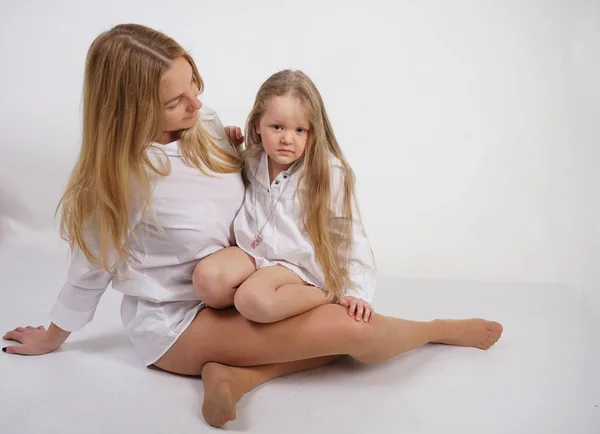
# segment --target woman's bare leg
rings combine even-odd
[[[236,404],[242,397],[246,393],[268,380],[281,376],[322,366],[335,360],[338,356],[328,356],[318,358],[268,365],[249,367],[241,367],[229,366],[213,362],[206,363],[202,370],[202,379],[204,386],[204,400],[202,410],[205,421],[212,426],[219,427],[236,418]]]
[[[204,374],[205,392],[203,411],[208,423],[218,426],[235,417],[235,403],[246,391],[271,378],[326,363],[329,357],[339,354],[349,354],[362,362],[376,362],[385,360],[430,342],[487,349],[498,340],[502,332],[501,324],[481,319],[453,320],[437,320],[429,322],[416,322],[376,315],[371,323],[358,322],[348,317],[345,307],[329,304],[289,319],[271,324],[259,324],[243,318],[233,309],[221,310],[207,309],[201,310],[188,328],[171,348],[155,365],[167,371],[190,375]],[[210,361],[239,367],[228,370],[217,370],[217,365]]]
[[[431,342],[487,349],[498,340],[502,332],[501,324],[481,319],[453,320],[437,320],[429,322],[418,322],[376,315],[371,323],[358,322],[349,317],[344,307],[332,304],[327,304],[297,316],[271,324],[259,324],[243,318],[233,309],[221,310],[207,309],[201,310],[188,328],[166,354],[155,364],[162,369],[179,374],[199,375],[207,362],[216,362],[236,366],[251,366],[294,361],[330,355],[348,354],[360,361],[369,363],[383,361]]]
[[[221,309],[233,306],[234,295],[239,285],[243,283],[249,276],[256,271],[254,259],[237,247],[230,247],[218,251],[207,257],[198,263],[195,268],[192,278],[194,290],[199,299],[203,301],[206,305],[216,309]]]
[[[276,265],[259,269],[248,278],[238,289],[234,297],[234,305],[238,312],[245,318],[255,322],[266,323],[276,322],[303,313],[328,302],[326,292],[319,288],[306,284],[292,271],[280,265]]]

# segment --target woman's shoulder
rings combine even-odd
[[[231,150],[231,145],[227,136],[224,125],[215,110],[210,107],[203,104],[199,112],[200,123],[213,139],[217,140],[218,144],[224,149]]]
[[[219,119],[217,114],[215,110],[208,106],[204,104],[203,104],[199,112],[200,116],[201,119],[205,121],[215,120]]]

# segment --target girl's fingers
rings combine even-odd
[[[363,302],[359,302],[357,305],[356,320],[359,321],[361,320],[364,312],[364,304]]]

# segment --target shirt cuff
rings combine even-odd
[[[73,286],[67,283],[59,295],[50,313],[50,321],[65,331],[74,332],[80,330],[93,319],[100,297],[104,291],[101,290],[97,291],[79,288]],[[75,309],[71,306],[79,304],[81,308]]]

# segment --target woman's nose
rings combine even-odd
[[[191,100],[191,104],[190,106],[192,110],[200,110],[200,109],[202,106],[202,102],[195,96],[193,96]]]

